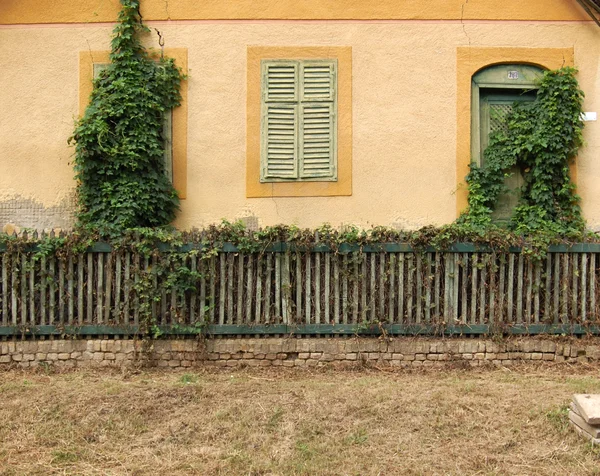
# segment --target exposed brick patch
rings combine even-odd
[[[74,215],[76,208],[74,194],[70,194],[57,204],[53,206],[46,206],[37,200],[20,196],[0,197],[0,229],[8,232],[16,231],[26,228],[40,230],[59,229],[71,229],[74,223]]]

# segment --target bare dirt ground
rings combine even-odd
[[[64,373],[9,371],[0,372],[0,474],[120,474],[285,475],[510,474],[600,474],[600,449],[585,442],[568,427],[566,409],[573,393],[600,393],[600,368],[549,366],[480,370],[442,370],[422,372],[390,372],[379,370],[341,371],[258,371],[254,370],[174,372],[144,371],[137,373],[77,371]]]

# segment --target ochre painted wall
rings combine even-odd
[[[573,1],[549,0],[541,15],[564,15],[547,21],[458,21],[454,20],[368,21],[155,21],[148,24],[161,30],[167,48],[183,48],[188,50],[187,195],[175,224],[182,228],[206,225],[223,219],[252,218],[260,224],[294,223],[300,226],[317,226],[322,223],[415,227],[452,222],[462,199],[456,185],[461,182],[459,162],[469,160],[461,155],[461,126],[465,120],[457,106],[460,99],[459,58],[469,57],[469,48],[507,48],[566,49],[572,52],[588,111],[598,111],[600,28],[586,20]],[[352,49],[352,196],[247,198],[246,165],[247,63],[249,47],[341,47]],[[73,149],[66,145],[78,113],[80,52],[109,50],[112,25],[97,23],[91,14],[88,23],[41,25],[0,25],[0,43],[6,53],[0,56],[0,192],[0,229],[3,203],[34,202],[42,208],[53,208],[70,200],[74,187],[71,163]],[[600,123],[588,122],[585,132],[586,145],[577,160],[578,185],[586,218],[592,228],[600,228]],[[0,5],[0,22],[7,20],[2,14],[18,8],[17,1]],[[99,2],[98,16],[107,22],[108,2]],[[513,6],[503,10],[506,16],[514,14],[523,2],[508,2]],[[149,46],[157,46],[155,33],[145,38]],[[471,0],[468,9],[492,3]],[[147,9],[156,8],[159,2],[148,2]],[[445,2],[449,8],[463,2]],[[78,18],[89,13],[83,6]],[[349,2],[357,7],[366,2]]]
[[[504,0],[500,3],[488,0],[326,0],[177,0],[169,2],[162,0],[144,0],[141,4],[141,12],[145,20],[238,20],[277,19],[330,20],[396,20],[400,19],[419,20],[508,20],[579,21],[588,19],[583,9],[573,0]],[[0,23],[12,24],[35,23],[84,23],[113,22],[119,7],[119,0],[102,0],[91,2],[68,0],[3,0],[0,6]]]

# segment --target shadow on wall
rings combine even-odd
[[[76,208],[75,203],[75,196],[72,194],[61,200],[58,204],[47,207],[40,202],[30,198],[25,198],[19,195],[0,200],[0,230],[8,233],[17,232],[25,228],[34,229],[39,231],[59,228],[62,229],[69,229],[73,227],[75,220],[74,213]]]

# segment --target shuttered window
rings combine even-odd
[[[261,182],[288,181],[337,181],[336,153],[337,77],[337,60],[263,60],[261,64],[262,72],[261,153]]]

